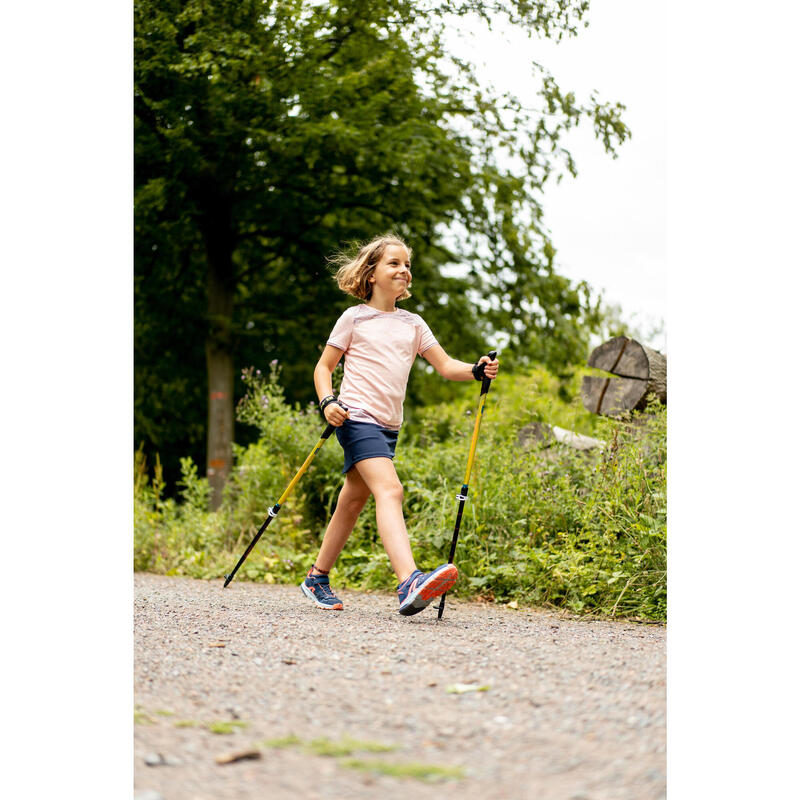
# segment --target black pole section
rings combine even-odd
[[[471,470],[471,464],[468,464],[468,472],[460,492],[457,496],[459,503],[448,562],[453,564],[463,511],[468,492],[469,473]],[[482,380],[480,396],[482,401],[484,395],[488,394],[491,384],[491,379],[486,377],[484,372],[484,376]],[[446,591],[441,597],[438,609],[437,619],[441,619],[443,614],[445,603]],[[476,421],[476,425],[473,437],[476,443],[480,422],[480,417],[483,412],[483,407],[479,406],[479,415]],[[488,353],[490,360],[494,360],[497,354],[496,350]]]
[[[276,503],[273,507],[269,509],[268,515],[261,527],[231,572],[225,576],[225,580],[223,588],[226,588],[248,556],[273,518],[277,516],[280,506]]]
[[[270,508],[266,519],[230,574],[226,574],[223,588],[227,587],[258,541],[274,517],[276,517],[281,507],[281,502],[285,499],[293,485],[302,474],[312,458],[335,429],[334,425],[328,424],[315,448],[309,456],[301,469],[295,476],[292,481],[284,492],[279,501]]]

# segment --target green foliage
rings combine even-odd
[[[339,292],[325,267],[326,256],[351,242],[394,228],[414,247],[414,296],[404,307],[423,315],[447,351],[477,353],[495,330],[504,333],[506,363],[530,364],[530,355],[556,369],[585,355],[589,333],[599,320],[587,285],[558,276],[541,204],[545,182],[577,171],[564,136],[583,121],[611,155],[630,135],[620,116],[623,107],[592,96],[582,103],[539,64],[532,64],[532,89],[524,101],[483,86],[476,67],[446,51],[447,32],[469,17],[489,27],[499,18],[535,37],[573,36],[585,22],[586,0],[499,0],[360,0],[352,2],[245,0],[134,0],[135,441],[161,453],[172,490],[180,456],[204,457],[207,404],[206,347],[210,342],[235,365],[262,365],[277,355],[286,366],[284,381],[290,400],[311,399],[310,367],[348,299]],[[408,388],[417,401],[427,387],[422,377]]]
[[[541,368],[497,380],[488,398],[455,558],[461,575],[454,594],[561,608],[572,612],[663,620],[666,614],[666,410],[653,401],[646,411],[614,421],[585,412],[577,396],[581,370],[565,382]],[[140,453],[137,457],[135,492],[135,569],[219,579],[231,568],[318,439],[324,426],[315,408],[286,403],[279,382],[279,369],[274,365],[268,377],[250,369],[241,375],[247,391],[238,411],[240,420],[258,428],[258,442],[236,450],[236,466],[219,512],[205,512],[206,485],[189,458],[182,461],[182,501],[162,499],[158,463],[149,481]],[[477,384],[461,384],[462,394],[457,401],[420,410],[400,438],[395,465],[405,489],[405,515],[415,557],[423,569],[446,560],[456,514],[456,495],[463,479],[478,397]],[[341,485],[341,450],[332,439],[322,449],[236,577],[269,582],[299,582],[315,555]],[[332,574],[337,587],[384,590],[396,583],[376,529],[373,500],[369,501]],[[522,426],[540,420],[599,438],[607,444],[602,451],[580,452],[559,444],[538,443],[523,449],[516,438]]]

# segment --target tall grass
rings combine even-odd
[[[487,402],[456,557],[461,577],[454,590],[456,595],[562,608],[572,612],[660,620],[666,617],[666,410],[653,403],[646,412],[615,421],[587,413],[578,399],[579,371],[567,387],[542,369],[525,375],[505,376],[494,385]],[[318,438],[323,426],[315,407],[304,409],[285,403],[275,368],[268,377],[251,370],[242,373],[248,392],[237,410],[238,421],[258,426],[258,443],[235,450],[235,466],[219,512],[207,512],[209,488],[190,459],[183,459],[179,501],[164,498],[159,464],[151,471],[137,453],[135,493],[135,569],[217,579],[228,573]],[[412,423],[401,432],[395,464],[405,490],[405,514],[414,553],[419,567],[425,570],[446,560],[473,426],[478,384],[465,384],[461,400],[415,411]],[[299,582],[315,555],[342,482],[340,446],[331,436],[236,578],[270,582]],[[370,500],[331,576],[335,586],[387,590],[396,585],[375,526],[374,503]],[[559,444],[519,445],[517,431],[531,421],[544,421],[600,438],[607,444],[601,451],[580,452]]]

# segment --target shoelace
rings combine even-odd
[[[323,599],[337,599],[332,591],[329,582],[324,582],[319,581],[314,584],[317,588],[319,593]]]

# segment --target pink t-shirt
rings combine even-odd
[[[344,375],[340,391],[340,399],[350,408],[350,420],[372,422],[398,431],[403,421],[403,404],[409,372],[416,356],[438,343],[429,327],[419,315],[400,309],[390,312],[384,312],[362,304],[348,308],[335,324],[327,343],[344,351]]]

